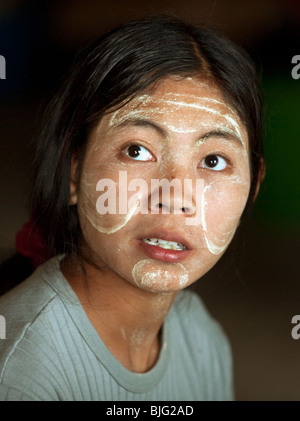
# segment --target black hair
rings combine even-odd
[[[236,111],[245,125],[248,133],[251,165],[251,188],[247,208],[252,203],[262,157],[262,106],[258,78],[254,64],[245,52],[223,36],[209,29],[192,25],[171,17],[161,16],[124,24],[98,39],[78,55],[73,67],[62,88],[51,104],[38,141],[36,159],[36,174],[33,192],[32,213],[34,221],[53,254],[75,252],[81,237],[81,232],[76,205],[69,206],[70,190],[69,186],[71,157],[75,154],[83,156],[91,129],[107,111],[134,97],[160,80],[170,75],[197,76],[211,79],[217,84],[227,101]]]

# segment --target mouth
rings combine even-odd
[[[153,234],[139,240],[140,245],[144,251],[150,258],[170,263],[178,262],[184,260],[188,256],[191,251],[189,246],[185,240],[182,237],[175,233],[165,232]]]
[[[142,241],[153,246],[155,246],[168,250],[175,250],[179,251],[186,250],[187,248],[185,245],[179,242],[171,241],[164,240],[159,238],[145,238],[147,239],[143,239]]]

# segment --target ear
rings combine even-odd
[[[76,155],[77,154],[73,154],[71,159],[70,176],[70,192],[69,205],[76,205],[77,203],[77,199],[78,183],[77,179],[78,159]]]
[[[257,182],[254,195],[254,201],[255,201],[258,195],[260,188],[261,185],[265,177],[266,169],[266,167],[265,162],[263,158],[261,158],[260,161],[258,175]]]

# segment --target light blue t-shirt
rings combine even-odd
[[[0,401],[38,400],[49,401],[189,401],[233,400],[231,351],[228,342],[218,323],[211,318],[197,294],[190,291],[183,291],[178,294],[164,322],[162,333],[162,346],[158,361],[150,371],[142,374],[129,371],[113,356],[101,339],[88,318],[75,293],[60,270],[60,257],[55,257],[38,268],[31,277],[0,298],[0,314],[6,318],[6,339],[0,339]]]

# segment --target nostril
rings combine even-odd
[[[194,211],[192,207],[182,207],[181,210],[184,214],[188,215],[192,215]]]
[[[153,211],[165,213],[167,214],[171,212],[170,211],[169,207],[162,203],[156,203],[153,209]]]
[[[188,207],[183,207],[179,210],[181,210],[181,212],[189,214],[188,213],[190,212],[190,208]],[[161,209],[166,207],[165,205],[161,203],[158,203],[154,206],[157,206],[155,207]]]
[[[156,208],[163,209],[169,209],[169,206],[165,204],[161,203],[157,203],[155,206]]]

